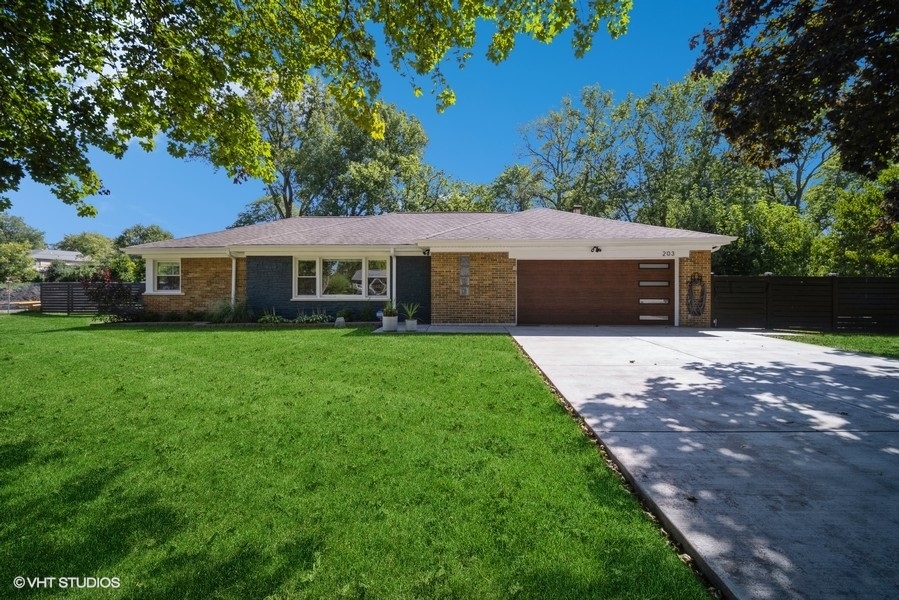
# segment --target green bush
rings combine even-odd
[[[245,302],[241,301],[237,301],[232,304],[229,300],[221,300],[216,305],[207,315],[209,321],[213,323],[247,323],[252,322],[252,314]]]

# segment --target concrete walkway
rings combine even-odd
[[[662,328],[562,327],[509,327],[511,334],[593,429],[666,526],[726,594],[741,599],[897,598],[899,589],[899,361],[854,355],[751,333]]]

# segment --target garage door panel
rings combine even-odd
[[[667,261],[668,268],[648,268],[640,269],[641,261],[518,261],[518,323],[526,324],[673,324],[674,287],[673,282],[673,262]]]

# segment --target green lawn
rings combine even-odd
[[[893,358],[899,358],[899,335],[850,334],[844,333],[822,333],[818,334],[804,334],[785,337],[787,339],[830,347],[850,352],[865,353]]]
[[[0,597],[25,598],[48,592],[13,588],[14,577],[118,577],[118,590],[83,589],[65,597],[196,598],[708,598],[702,585],[680,560],[506,335],[375,335],[363,330],[91,326],[85,318],[3,315],[0,326]]]

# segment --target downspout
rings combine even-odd
[[[232,308],[236,303],[236,295],[237,273],[237,258],[229,251],[229,255],[231,259],[231,302]]]
[[[390,298],[393,302],[394,306],[397,306],[396,289],[396,263],[395,248],[391,246],[390,253],[390,271],[389,275],[391,288],[391,293]]]

